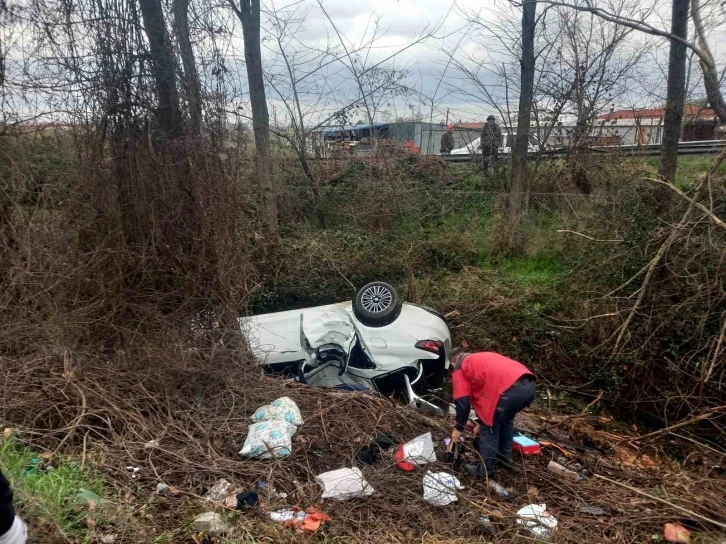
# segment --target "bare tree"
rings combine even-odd
[[[182,132],[182,122],[175,76],[175,57],[165,23],[161,0],[139,0],[139,4],[144,21],[144,29],[149,41],[149,49],[152,60],[152,71],[156,85],[156,90],[158,102],[158,120],[160,129],[166,138],[172,140],[178,138]]]
[[[726,102],[721,91],[721,80],[719,77],[715,60],[708,43],[707,35],[702,15],[702,10],[700,0],[692,0],[691,9],[698,46],[698,52],[699,60],[703,75],[703,81],[709,103],[718,116],[722,124],[726,124]]]
[[[509,174],[510,197],[509,208],[509,228],[512,229],[513,243],[512,249],[516,249],[520,245],[523,234],[521,229],[522,219],[526,212],[529,193],[529,182],[527,168],[527,157],[529,145],[530,126],[534,87],[535,65],[534,43],[537,0],[525,0],[522,4],[522,19],[521,78],[518,113],[517,131],[511,157],[511,168]]]
[[[682,120],[685,103],[686,84],[687,50],[685,43],[679,41],[671,40],[670,45],[667,82],[667,93],[659,170],[659,174],[663,179],[672,183],[675,179],[678,156],[678,149],[682,126]],[[671,34],[684,40],[687,39],[690,0],[672,0]],[[671,198],[671,193],[666,190],[660,190],[658,198],[660,202],[659,206],[661,210],[666,209]]]
[[[229,0],[230,5],[241,23],[243,28],[244,52],[249,87],[256,155],[257,176],[261,197],[261,203],[265,228],[271,237],[276,238],[278,234],[278,221],[275,189],[273,179],[273,172],[269,141],[269,115],[267,105],[261,52],[260,29],[260,0],[240,0],[238,7],[233,0]]]
[[[191,131],[197,136],[201,134],[202,124],[202,105],[201,92],[195,57],[190,36],[189,21],[189,0],[173,0],[174,27],[179,45],[179,51],[182,62],[184,74],[185,93],[189,110],[190,124]]]
[[[647,34],[682,43],[698,57],[704,78],[704,84],[710,105],[722,123],[726,123],[726,103],[720,90],[720,80],[716,63],[709,47],[705,27],[702,20],[700,0],[691,0],[691,14],[696,31],[697,43],[691,42],[687,40],[655,26],[649,21],[652,10],[644,10],[638,17],[621,15],[605,7],[598,6],[594,0],[587,0],[584,5],[555,0],[539,0],[549,6],[558,6],[588,12],[616,24],[622,25]]]

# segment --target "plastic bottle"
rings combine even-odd
[[[507,497],[509,496],[509,492],[502,486],[496,482],[491,479],[488,479],[487,484],[488,487],[500,496]]]
[[[547,467],[548,470],[564,478],[579,482],[585,480],[584,476],[572,470],[568,469],[560,464],[553,461],[550,461]]]

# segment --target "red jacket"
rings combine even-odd
[[[494,352],[479,352],[465,356],[460,368],[454,372],[452,377],[453,387],[453,395],[457,408],[457,429],[461,426],[459,411],[460,400],[468,398],[479,419],[488,426],[493,426],[494,414],[501,396],[509,388],[518,380],[526,375],[535,376],[527,367],[516,361]],[[465,410],[467,418],[469,410]]]

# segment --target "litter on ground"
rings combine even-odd
[[[690,544],[690,531],[681,525],[676,523],[666,523],[664,529],[664,538],[669,542],[679,544]]]
[[[513,451],[517,452],[524,456],[541,455],[541,448],[539,443],[524,435],[521,434],[513,437]]]
[[[322,499],[331,498],[342,501],[350,499],[368,496],[374,493],[374,490],[365,479],[359,468],[343,468],[328,472],[316,476],[316,480],[323,489]]]
[[[253,423],[258,423],[268,421],[285,421],[298,427],[302,425],[303,421],[301,413],[296,403],[290,397],[281,397],[269,404],[258,408],[250,418]]]
[[[550,461],[547,466],[547,468],[549,471],[562,477],[576,482],[580,482],[584,480],[585,476],[573,470],[569,469],[562,465],[554,461]]]
[[[423,496],[425,501],[435,506],[446,506],[458,500],[456,490],[464,489],[458,479],[449,473],[443,472],[432,473],[428,470],[423,479]]]
[[[250,508],[253,508],[259,505],[259,498],[257,494],[253,491],[244,491],[233,496],[234,502],[234,506],[227,506],[240,510],[246,510]]]
[[[225,479],[221,479],[213,485],[209,491],[205,496],[205,498],[213,501],[218,502],[224,501],[232,487],[231,483]]]
[[[517,523],[526,527],[529,532],[536,537],[545,540],[550,538],[556,529],[559,521],[547,511],[545,504],[530,504],[520,509],[517,513]]]
[[[267,422],[256,423],[249,426],[247,437],[243,446],[239,453],[242,457],[265,459],[285,457],[291,454],[292,448],[292,437],[297,429],[294,425],[283,421],[265,421]]]
[[[434,444],[431,433],[421,435],[402,445],[402,451],[403,461],[415,466],[420,466],[437,461],[434,448]]]
[[[385,433],[380,433],[368,444],[360,448],[356,454],[356,460],[359,464],[366,465],[372,465],[379,460],[381,451],[390,448],[399,444],[399,440],[394,435]]]
[[[194,529],[198,532],[203,532],[212,536],[217,536],[231,533],[231,529],[224,520],[224,519],[219,513],[211,512],[206,512],[199,515],[193,522]]]

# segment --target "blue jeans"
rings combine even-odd
[[[482,460],[478,470],[479,476],[483,478],[486,471],[487,477],[492,477],[498,460],[508,463],[511,461],[512,447],[514,432],[514,418],[517,413],[530,406],[535,396],[535,380],[530,376],[524,376],[502,394],[496,408],[492,427],[481,422],[481,431],[477,441]]]

